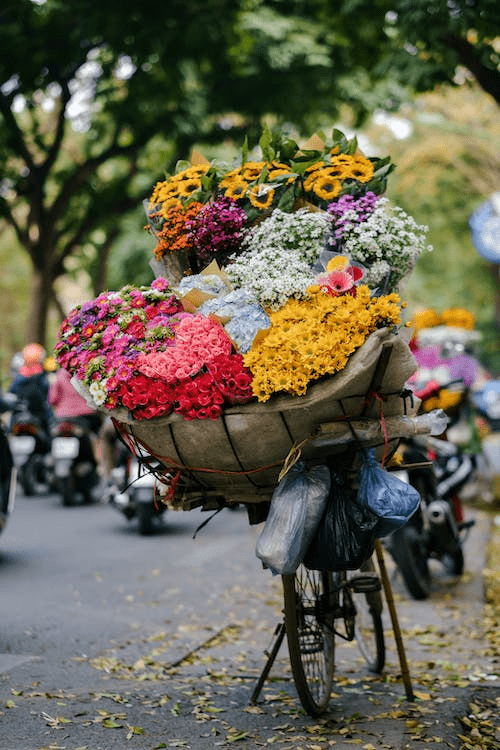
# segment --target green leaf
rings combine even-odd
[[[242,161],[241,163],[243,164],[248,161],[248,149],[249,151],[248,142],[248,137],[246,134],[245,137],[242,147]]]
[[[283,138],[280,145],[279,152],[279,156],[280,160],[285,161],[289,161],[294,157],[298,150],[298,144],[294,140],[287,138]]]
[[[127,739],[131,739],[134,735],[145,735],[146,732],[145,732],[144,728],[137,726],[129,726],[129,730],[127,734]]]
[[[102,723],[104,727],[109,728],[121,728],[124,726],[113,719],[109,718],[105,719]]]
[[[295,199],[295,192],[293,187],[287,189],[281,194],[277,203],[277,208],[285,212],[290,212],[293,206]]]
[[[274,158],[275,152],[272,147],[272,143],[273,139],[272,134],[267,124],[264,127],[259,143],[263,156],[265,161],[271,162]]]
[[[236,742],[244,739],[248,736],[248,732],[245,731],[241,731],[241,732],[227,736],[226,739],[227,742],[230,743]]]

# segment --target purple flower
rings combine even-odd
[[[376,204],[380,197],[369,190],[366,194],[358,198],[351,195],[346,195],[342,196],[336,201],[329,204],[327,208],[328,213],[332,215],[333,219],[335,237],[338,239],[342,238],[345,224],[359,224],[363,223],[374,210]],[[349,218],[344,216],[349,211]]]
[[[208,263],[215,258],[221,266],[233,252],[237,252],[240,248],[243,235],[243,230],[247,220],[246,214],[231,197],[219,197],[214,202],[205,204],[195,218],[187,222],[187,227],[191,241],[198,257],[204,263]]]

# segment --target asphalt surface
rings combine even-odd
[[[253,550],[260,527],[250,527],[244,510],[222,511],[192,539],[195,531],[208,514],[169,512],[155,537],[140,537],[135,527],[108,505],[63,508],[55,496],[27,499],[20,496],[0,540],[0,750],[92,750],[231,747],[312,750],[358,746],[365,750],[443,747],[500,747],[496,716],[500,713],[500,665],[489,649],[483,628],[484,591],[482,573],[489,530],[488,516],[471,509],[476,522],[466,546],[466,572],[459,581],[434,573],[432,595],[424,602],[411,601],[398,577],[391,579],[416,701],[408,702],[389,616],[384,612],[388,662],[382,676],[369,675],[355,645],[339,642],[336,649],[336,677],[329,709],[319,720],[306,716],[295,693],[285,644],[281,649],[255,706],[248,703],[264,664],[282,608],[280,579],[263,570]]]

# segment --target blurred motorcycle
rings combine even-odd
[[[442,424],[433,435],[420,435],[402,440],[399,449],[402,463],[397,472],[399,478],[411,484],[419,492],[421,500],[419,507],[408,523],[388,538],[387,546],[402,575],[405,585],[411,596],[416,599],[426,599],[430,593],[431,579],[429,560],[434,559],[440,561],[448,573],[455,576],[462,575],[464,568],[463,548],[468,532],[475,521],[465,521],[458,492],[474,475],[476,459],[442,436]],[[436,382],[431,389],[428,385],[425,390],[415,394],[423,400],[434,398],[442,387]]]
[[[75,417],[58,420],[52,430],[51,453],[54,470],[54,481],[56,490],[61,496],[63,506],[72,506],[80,497],[84,503],[90,503],[94,500],[92,492],[99,482],[97,467],[93,452],[90,431],[85,423]]]
[[[481,388],[472,392],[471,397],[479,426],[483,463],[482,472],[488,486],[488,492],[482,495],[489,501],[497,502],[500,495],[500,380],[488,380]]]
[[[166,511],[166,506],[156,498],[156,481],[154,473],[150,471],[144,462],[140,462],[117,435],[114,449],[115,465],[111,471],[109,486],[105,493],[105,499],[114,507],[123,514],[128,521],[136,518],[139,535],[150,535],[155,532],[158,522]]]
[[[12,413],[9,443],[15,465],[17,469],[20,484],[25,496],[30,497],[40,494],[48,493],[53,488],[53,463],[50,451],[50,436],[46,434],[39,421],[29,410],[25,402],[16,398],[12,406]]]

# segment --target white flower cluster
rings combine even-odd
[[[92,382],[89,388],[90,393],[97,407],[102,406],[106,400],[107,394],[102,384],[96,382]]]
[[[342,251],[351,256],[354,261],[358,261],[367,267],[369,271],[373,269],[373,282],[369,274],[367,280],[371,286],[379,282],[383,273],[382,261],[390,266],[389,288],[393,289],[404,276],[412,270],[419,255],[426,250],[432,250],[432,246],[426,244],[427,225],[420,225],[400,207],[396,206],[387,209],[388,199],[382,198],[377,203],[373,212],[361,223],[345,223],[343,229],[343,244]],[[348,211],[343,218],[348,219]]]
[[[233,285],[250,290],[263,307],[277,309],[285,304],[289,298],[302,298],[308,286],[315,282],[316,275],[312,269],[322,250],[331,219],[325,212],[311,212],[306,209],[301,209],[294,213],[285,213],[276,209],[269,217],[248,231],[243,242],[244,250],[239,256],[231,256],[229,263],[225,269]]]

